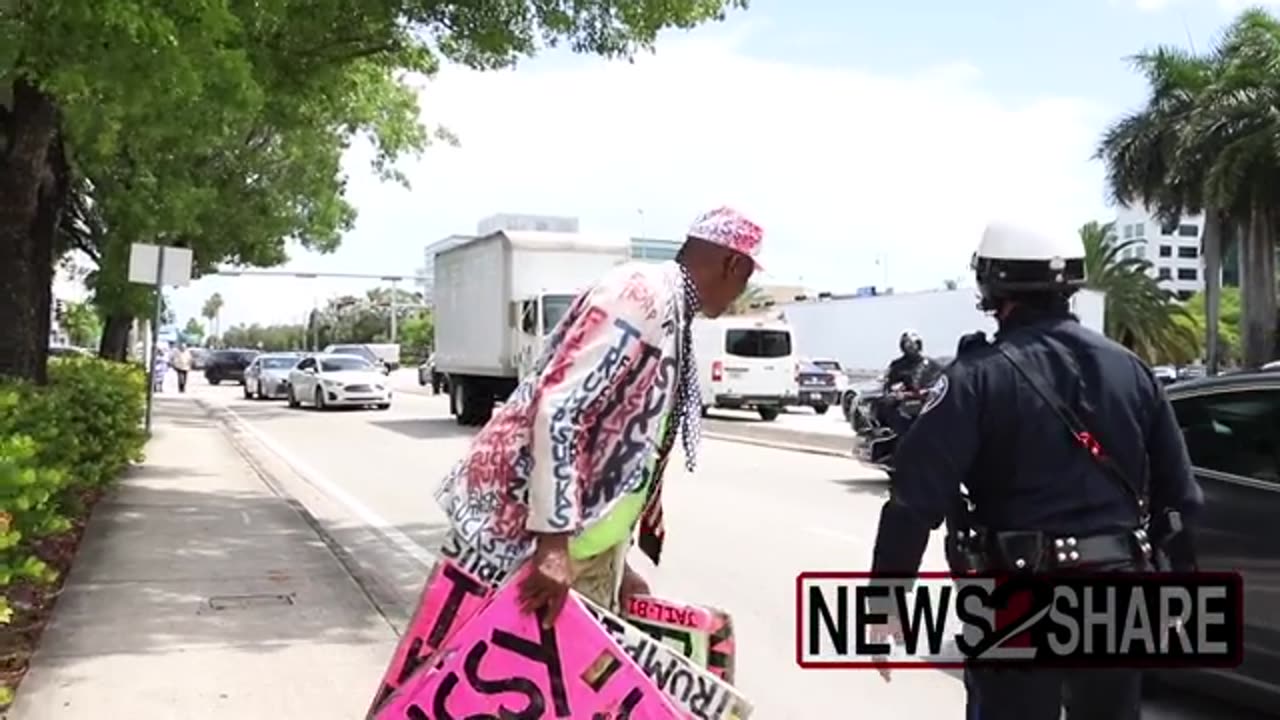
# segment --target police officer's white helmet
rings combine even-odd
[[[985,295],[1027,292],[1061,291],[1069,294],[1085,284],[1085,249],[1082,241],[1075,232],[1047,232],[1012,223],[998,222],[987,227],[971,263],[977,282]]]

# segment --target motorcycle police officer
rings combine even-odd
[[[872,573],[917,573],[932,530],[947,520],[949,532],[973,539],[963,554],[947,552],[953,568],[961,554],[991,571],[1049,571],[1075,568],[1140,572],[1151,569],[1154,556],[1168,557],[1177,569],[1195,568],[1190,529],[1203,502],[1174,413],[1152,371],[1130,351],[1080,324],[1070,312],[1068,299],[1085,284],[1084,247],[1077,237],[1053,235],[1004,223],[988,226],[973,261],[983,309],[994,314],[999,328],[992,343],[981,332],[962,338],[956,359],[931,387],[921,415],[899,444],[892,494],[881,512]],[[975,666],[965,670],[970,716],[988,720],[1058,720],[1062,705],[1074,720],[1136,720],[1140,715],[1140,672],[1136,670],[1002,670]],[[1138,487],[1129,493],[1120,478],[1130,478]],[[957,505],[969,507],[966,516],[958,518]],[[879,628],[873,635],[881,639],[890,629]],[[962,484],[969,497],[958,504]],[[1071,426],[1073,417],[1088,430]]]
[[[923,354],[923,340],[915,331],[907,330],[900,335],[899,347],[902,354],[891,362],[885,374],[883,389],[887,394],[895,384],[901,384],[910,390],[921,390],[934,380],[938,364]]]

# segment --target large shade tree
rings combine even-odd
[[[549,45],[564,44],[574,50],[621,58],[651,47],[662,29],[693,27],[746,4],[744,0],[584,0],[568,3],[520,0],[105,0],[92,2],[41,2],[19,0],[0,13],[2,84],[0,141],[0,374],[44,380],[53,264],[66,246],[78,246],[98,264],[92,291],[111,331],[149,304],[147,292],[124,281],[129,244],[138,241],[189,247],[195,252],[197,273],[226,262],[268,266],[285,261],[289,241],[323,251],[334,249],[356,214],[343,198],[342,153],[359,137],[372,141],[376,170],[396,179],[394,160],[422,149],[431,135],[419,124],[414,75],[432,75],[444,59],[480,69],[504,67]]]

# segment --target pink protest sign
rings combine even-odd
[[[437,657],[439,663],[416,674],[384,703],[375,720],[436,720],[473,717],[515,717],[587,720],[677,720],[684,717],[665,697],[590,615],[572,594],[553,627],[543,627],[536,616],[525,613],[518,607],[518,578],[497,592],[486,606],[447,641]]]
[[[482,608],[492,593],[492,588],[465,571],[448,559],[443,559],[436,565],[425,584],[418,606],[406,631],[402,636],[367,715],[371,717],[393,692],[411,678],[451,636]]]
[[[726,682],[733,683],[735,649],[731,616],[725,611],[712,607],[686,603],[649,596],[636,596],[631,598],[623,614],[623,618],[665,644],[677,650],[697,665],[707,669]]]

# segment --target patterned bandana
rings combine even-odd
[[[666,465],[678,431],[682,439],[686,458],[686,466],[689,471],[695,470],[697,449],[701,438],[701,400],[696,359],[693,354],[692,331],[692,320],[700,308],[700,303],[694,283],[684,266],[679,266],[684,309],[679,350],[680,375],[672,414],[667,423],[659,445],[658,454],[652,473],[652,489],[640,522],[639,546],[655,565],[659,563],[665,532],[664,528],[661,497]]]

